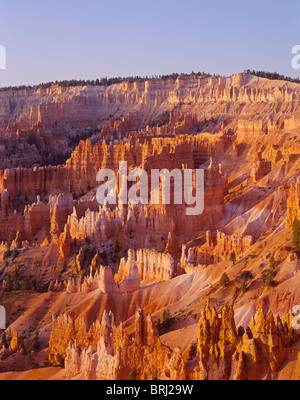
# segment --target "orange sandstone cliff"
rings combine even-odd
[[[125,82],[108,86],[59,87],[11,90],[0,92],[0,305],[6,309],[6,330],[0,331],[0,379],[8,374],[17,378],[33,370],[47,378],[57,374],[57,379],[127,379],[134,368],[142,379],[300,379],[298,313],[300,278],[299,232],[293,223],[300,219],[299,173],[300,169],[300,85],[292,82],[263,79],[244,73],[231,77],[203,77],[193,74],[175,79]],[[112,169],[119,180],[119,164],[127,161],[128,173],[135,168],[143,168],[150,176],[153,169],[177,170],[182,174],[188,169],[204,171],[204,211],[199,215],[186,215],[186,204],[146,204],[99,204],[97,200],[97,172],[102,169]],[[170,179],[171,197],[176,184]],[[149,180],[148,194],[150,199],[151,185]]]

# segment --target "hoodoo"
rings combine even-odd
[[[172,75],[163,78],[127,80],[95,84],[54,85],[0,91],[0,303],[7,321],[0,321],[0,349],[0,379],[13,378],[92,380],[272,380],[300,378],[298,312],[300,301],[300,179],[300,84],[292,81],[268,79],[247,72],[229,77],[213,77],[206,74]],[[139,390],[112,382],[107,389],[107,394],[140,396]]]

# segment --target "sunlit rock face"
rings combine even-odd
[[[300,156],[299,117],[300,84],[262,79],[245,73],[228,78],[181,76],[176,79],[125,82],[107,87],[82,87],[12,90],[0,93],[0,299],[7,312],[7,329],[0,350],[0,374],[8,373],[18,377],[25,371],[28,375],[62,379],[128,379],[134,367],[142,379],[299,379],[299,335],[297,312],[300,301],[300,268],[297,223],[300,219],[299,186]],[[192,216],[188,211],[196,205],[186,203],[184,188],[170,178],[170,204],[162,201],[163,182],[152,188],[152,170],[176,172],[184,185],[184,172],[194,170],[191,182],[195,185],[195,170],[203,171],[203,210]],[[129,193],[138,181],[122,182],[121,162],[127,162],[125,177],[135,168],[145,171],[148,180],[143,188],[143,204],[120,200],[120,193]],[[99,203],[97,173],[103,169],[110,169],[116,177],[116,204]],[[182,204],[174,202],[175,190],[182,193]],[[151,201],[153,192],[160,195],[157,203]],[[195,195],[195,188],[191,185],[186,192]]]

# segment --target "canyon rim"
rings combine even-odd
[[[1,165],[0,180],[1,202],[0,224],[1,256],[1,305],[6,310],[6,329],[2,331],[1,378],[41,376],[46,379],[128,380],[134,374],[143,380],[156,379],[299,379],[299,330],[297,326],[299,297],[299,240],[300,196],[299,165],[300,84],[243,73],[232,77],[204,77],[193,74],[174,78],[119,83],[108,86],[77,86],[68,88],[55,84],[46,89],[11,89],[1,93]],[[173,201],[176,180],[169,176],[170,203],[122,202],[98,204],[98,171],[108,169],[119,179],[119,166],[126,163],[129,172],[140,167],[146,173],[152,170],[204,170],[204,209],[200,215],[186,216],[185,204]],[[65,149],[65,162],[55,165],[43,165],[55,150]],[[157,199],[162,197],[163,179],[157,187]],[[130,192],[133,182],[127,182],[126,191]],[[116,187],[118,194],[126,189]],[[65,133],[72,126],[72,134]]]
[[[257,0],[239,9],[234,0],[209,2],[153,0],[147,8],[145,2],[123,1],[72,2],[72,9],[57,0],[33,6],[35,0],[24,2],[13,1],[1,5],[0,29],[0,380],[105,381],[107,396],[128,394],[134,397],[195,393],[204,381],[291,381],[300,379],[300,113],[299,46],[292,33],[300,6],[293,0],[286,0],[295,6],[283,13],[277,0],[269,8]],[[250,33],[244,15],[255,15]],[[199,66],[212,72],[189,72]],[[265,50],[271,42],[278,54]],[[2,15],[11,15],[10,26]],[[278,72],[262,72],[264,67]]]

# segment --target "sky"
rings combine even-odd
[[[31,84],[68,79],[92,79],[119,76],[150,76],[174,73],[186,73],[202,71],[228,76],[249,69],[277,72],[288,76],[299,77],[300,71],[292,68],[292,47],[300,44],[300,0],[253,0],[249,1],[235,0],[51,0],[0,0],[0,45],[6,48],[6,70],[0,70],[0,86]]]

